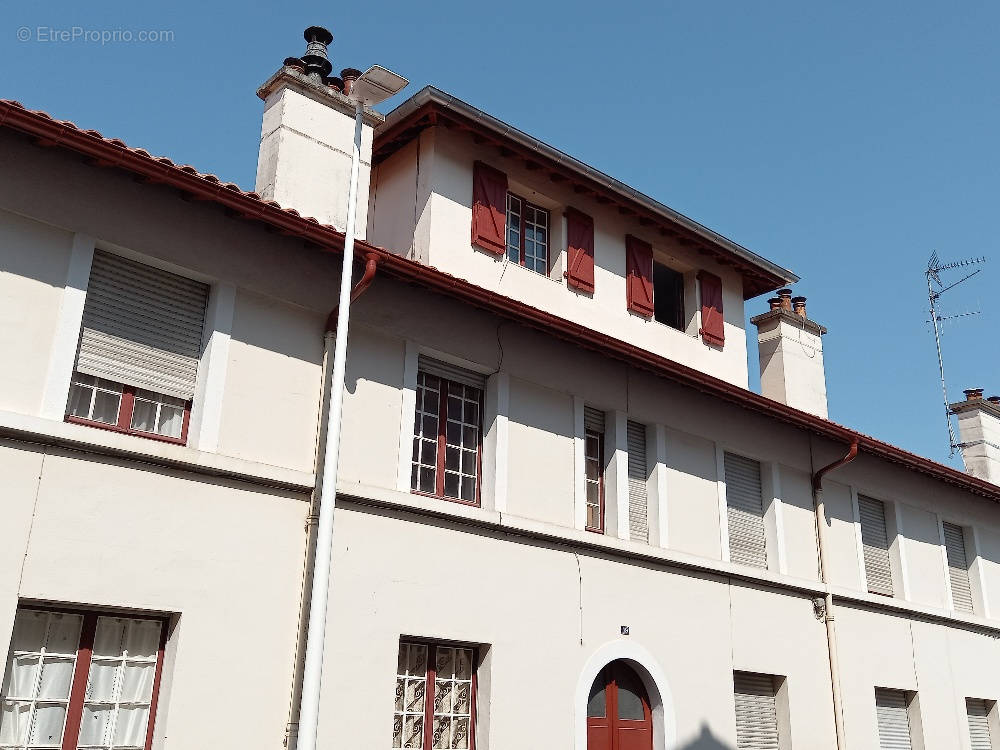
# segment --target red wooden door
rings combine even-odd
[[[587,731],[588,735],[588,750],[652,750],[652,720],[648,697],[640,680],[633,670],[622,662],[616,661],[605,667],[599,674],[592,687],[588,704]]]

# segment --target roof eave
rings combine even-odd
[[[826,438],[848,444],[857,440],[861,451],[977,495],[1000,503],[1000,486],[972,476],[819,417],[788,406],[627,343],[438,270],[364,242],[357,242],[358,257],[375,256],[381,272],[405,281],[421,284],[426,288],[550,334],[738,406]],[[305,241],[323,251],[341,252],[345,236],[330,226],[247,192],[232,183],[221,183],[215,176],[198,173],[193,167],[176,165],[168,159],[157,158],[140,149],[131,149],[120,141],[103,138],[99,132],[81,130],[71,123],[56,121],[44,113],[29,111],[16,102],[0,100],[0,126],[30,137],[40,146],[66,148],[85,157],[92,166],[124,169],[148,182],[173,187],[184,195],[225,207],[232,217],[259,222],[268,228]]]
[[[791,271],[772,262],[637,190],[455,97],[428,85],[386,115],[385,122],[376,129],[373,163],[382,160],[424,128],[438,123],[439,115],[450,115],[459,120],[461,126],[504,144],[522,149],[531,161],[544,161],[553,179],[577,179],[584,188],[602,196],[605,201],[610,197],[620,203],[623,209],[639,214],[640,222],[660,225],[661,233],[676,232],[682,244],[693,244],[701,251],[713,251],[721,264],[731,263],[744,273],[745,287],[744,298],[748,299],[798,281],[799,277]]]

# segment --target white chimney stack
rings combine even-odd
[[[770,311],[754,317],[750,320],[758,329],[758,344],[761,378],[761,394],[790,406],[824,418],[828,416],[827,396],[821,336],[826,333],[826,328],[806,317],[806,297],[792,297],[791,289],[781,289],[776,298],[769,299]]]
[[[345,94],[361,71],[344,69],[340,78],[330,76],[332,67],[325,50],[334,37],[322,27],[309,27],[304,34],[307,44],[306,54],[301,58],[287,58],[280,70],[268,79],[256,93],[265,102],[255,190],[263,198],[312,217],[341,231],[345,230],[355,122],[355,105]],[[366,110],[363,123],[358,193],[356,232],[359,239],[365,239],[370,181],[373,128],[384,119],[373,110]]]
[[[966,401],[950,404],[950,412],[958,416],[959,436],[959,446],[962,452],[967,473],[995,484],[1000,484],[1000,397],[992,396],[987,399],[983,399],[983,389],[965,389]]]

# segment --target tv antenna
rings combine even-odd
[[[934,250],[928,262],[926,272],[929,306],[935,341],[945,414],[949,438],[950,455],[954,455],[957,443],[951,419],[946,383],[941,342],[944,321],[978,315],[980,311],[967,312],[954,315],[943,316],[939,310],[940,297],[946,292],[958,286],[981,272],[982,268],[971,269],[986,262],[986,257],[971,258],[943,264]],[[942,281],[941,272],[961,270],[966,275],[947,285]]]

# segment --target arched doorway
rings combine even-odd
[[[604,667],[597,676],[591,688],[587,708],[587,750],[653,750],[652,714],[649,700],[645,687],[634,670],[623,661],[616,660]]]

